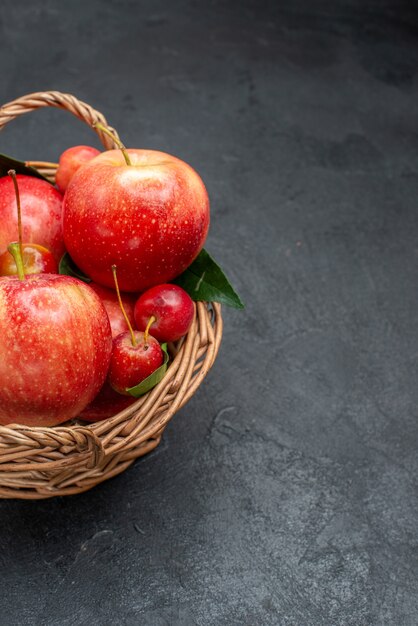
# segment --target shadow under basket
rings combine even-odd
[[[47,428],[31,427],[15,424],[0,427],[0,498],[39,499],[81,493],[122,472],[137,458],[153,450],[159,443],[163,432],[170,419],[193,395],[215,361],[222,337],[222,321],[220,304],[197,302],[194,320],[188,334],[180,341],[169,346],[170,360],[167,372],[159,384],[127,408],[111,418],[88,425],[75,419],[63,425]],[[7,104],[0,108],[0,130],[9,122],[22,114],[47,106],[65,109],[92,127],[99,122],[118,136],[113,128],[109,127],[102,114],[70,95],[57,92],[39,92],[22,97]],[[29,162],[53,183],[57,165],[43,162]],[[106,150],[115,147],[111,138],[100,130],[94,128]]]

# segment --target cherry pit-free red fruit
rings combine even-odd
[[[178,340],[188,332],[194,318],[195,306],[193,301],[186,291],[177,285],[169,284],[163,284],[151,288],[143,293],[136,302],[134,312],[135,321],[136,325],[139,330],[145,330],[152,317],[154,318],[149,327],[150,334],[161,342],[169,342]]]
[[[150,375],[159,367],[162,365],[164,356],[160,345],[156,339],[149,335],[145,340],[144,333],[137,331],[133,331],[135,338],[136,345],[133,345],[130,331],[121,334],[113,340],[113,347],[109,370],[108,379],[113,389],[122,394],[127,394],[126,389],[137,385]]]

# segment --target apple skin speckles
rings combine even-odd
[[[93,282],[88,284],[100,298],[107,312],[111,327],[112,337],[114,338],[123,332],[129,330],[128,326],[119,304],[116,292],[114,289],[106,288]],[[132,326],[135,326],[134,313],[134,309],[136,298],[133,294],[125,293],[121,293],[121,297],[125,312]]]
[[[68,276],[42,274],[29,276],[21,282],[17,277],[0,277],[0,396],[0,424],[20,423],[30,426],[52,426],[77,416],[96,396],[106,378],[111,356],[112,342],[109,320],[105,309],[98,296],[88,285]]]
[[[58,263],[65,251],[62,229],[62,194],[49,183],[34,177],[19,174],[16,176],[19,190],[22,214],[23,242],[37,244],[49,249]],[[13,183],[9,176],[0,177],[0,255],[5,252],[9,243],[18,239],[16,198]]]
[[[208,230],[210,218],[209,199],[204,185],[198,174],[187,164],[173,156],[160,152],[148,150],[128,150],[132,165],[127,166],[120,150],[111,150],[97,156],[75,173],[67,189],[64,200],[63,223],[65,245],[77,265],[96,282],[107,287],[113,287],[111,264],[117,265],[120,288],[125,291],[140,292],[154,285],[168,282],[185,270],[196,257],[204,245]]]
[[[90,146],[78,145],[67,149],[61,154],[58,167],[55,178],[56,185],[61,192],[64,194],[69,183],[75,172],[86,163],[96,156],[100,154],[99,150]]]

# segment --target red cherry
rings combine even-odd
[[[44,247],[36,244],[22,244],[22,254],[25,275],[47,273],[54,274],[58,274],[58,266],[54,257],[50,251]],[[18,273],[14,257],[7,251],[0,256],[0,276],[6,276],[17,275]]]
[[[69,148],[62,153],[59,160],[59,165],[56,174],[56,183],[61,192],[65,192],[70,181],[77,170],[83,165],[91,160],[96,156],[100,154],[100,151],[95,148],[88,146],[81,145]]]
[[[187,333],[190,327],[194,317],[195,308],[193,300],[190,297],[181,287],[171,284],[162,284],[151,288],[143,293],[136,302],[134,312],[134,316],[137,328],[144,331],[153,316],[154,320],[150,325],[150,331],[155,338],[162,342],[176,341]]]
[[[145,342],[144,333],[137,331],[133,331],[136,345],[132,344],[132,336],[130,332],[124,332],[117,336],[113,341],[113,347],[108,376],[108,380],[112,387],[118,392],[122,394],[127,395],[126,389],[137,385],[154,372],[163,362],[163,352],[157,340],[149,334]]]

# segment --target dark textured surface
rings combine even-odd
[[[418,14],[411,3],[390,1],[198,2],[194,1],[14,2],[4,0],[0,17],[1,103],[32,91],[50,88],[71,92],[103,111],[129,145],[171,151],[194,165],[206,182],[212,202],[212,225],[207,247],[224,266],[248,305],[244,313],[225,310],[225,335],[219,359],[200,391],[172,422],[159,449],[119,477],[79,497],[40,502],[1,501],[1,625],[151,625],[410,626],[418,624],[418,83]],[[1,136],[1,150],[20,157],[55,160],[61,150],[75,143],[90,142],[92,134],[66,113],[42,111],[15,122]]]

